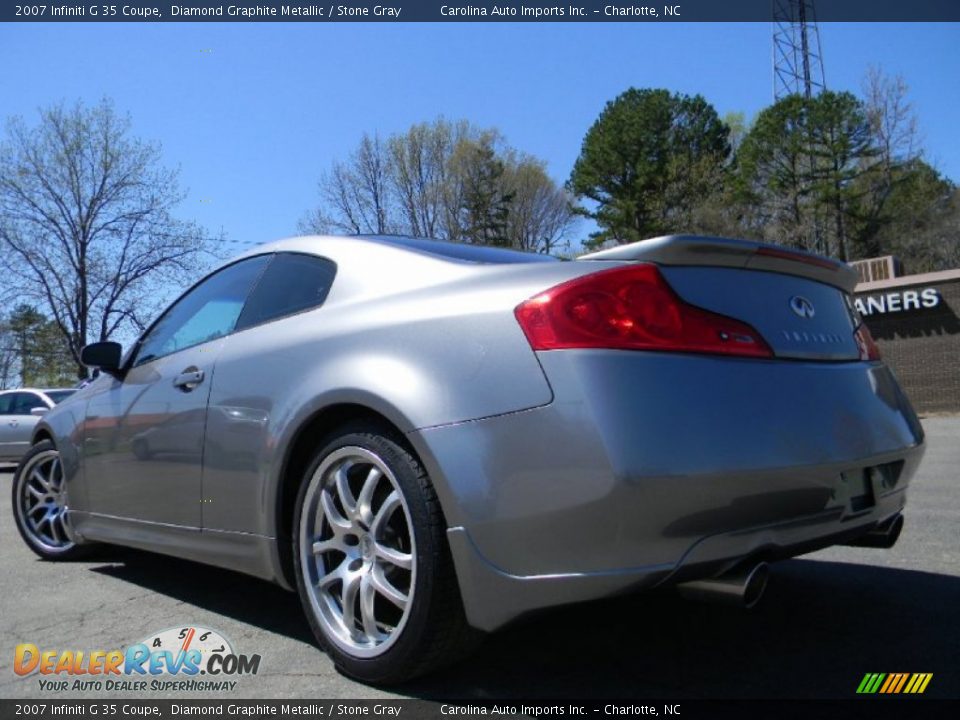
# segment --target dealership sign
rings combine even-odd
[[[935,288],[926,288],[919,290],[913,290],[864,296],[855,299],[856,308],[861,315],[866,316],[932,308],[940,304],[941,297],[939,291]]]

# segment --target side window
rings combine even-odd
[[[0,415],[8,415],[12,414],[12,406],[15,393],[8,393],[0,395]]]
[[[337,268],[333,262],[316,256],[292,253],[281,253],[276,255],[251,294],[237,324],[238,330],[322,305],[330,290]]]
[[[46,408],[47,404],[38,396],[32,393],[27,392],[13,393],[13,398],[11,412],[12,415],[22,415],[20,416],[30,415],[32,409],[36,407],[41,407]]]
[[[216,339],[232,332],[250,291],[272,257],[265,255],[244,260],[224,268],[195,287],[168,309],[142,340],[135,362],[138,365],[183,349]]]

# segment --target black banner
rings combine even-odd
[[[767,700],[620,700],[457,700],[433,701],[414,699],[359,700],[327,699],[261,700],[252,699],[196,700],[128,700],[112,698],[97,700],[20,700],[0,699],[0,718],[96,718],[106,720],[117,718],[150,718],[154,720],[181,720],[185,718],[272,718],[276,720],[317,720],[353,718],[439,720],[482,717],[507,718],[602,718],[639,716],[711,720],[765,718],[813,718],[827,720],[834,718],[869,718],[875,720],[890,718],[931,719],[954,718],[960,708],[960,702],[914,698],[873,697],[838,701],[822,700],[781,701]]]
[[[342,4],[327,2],[228,2],[184,0],[178,3],[151,1],[110,4],[115,0],[107,0],[106,5],[83,2],[25,2],[0,6],[0,21],[61,22],[476,22],[690,22],[772,21],[774,5],[786,0],[669,0],[665,2],[601,2],[597,0],[523,0],[519,2],[490,2],[486,0],[387,0],[383,3],[364,0],[341,0]],[[820,22],[940,21],[960,23],[960,2],[956,0],[819,0],[814,19]]]

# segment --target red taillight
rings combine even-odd
[[[861,324],[856,331],[854,335],[857,345],[859,349],[860,359],[868,361],[877,361],[881,359],[880,352],[871,334],[865,324]]]
[[[756,357],[772,357],[772,352],[758,332],[745,323],[689,305],[677,296],[653,264],[636,264],[587,275],[561,284],[522,303],[515,310],[516,316],[534,351],[571,348],[595,348],[651,350],[723,354]]]

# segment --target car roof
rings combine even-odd
[[[399,247],[448,259],[471,262],[500,264],[509,263],[556,262],[557,258],[540,253],[529,252],[508,248],[452,242],[407,236],[381,235],[364,235],[359,238],[377,243]]]
[[[299,253],[312,255],[332,261],[336,266],[336,278],[324,303],[327,308],[343,303],[372,300],[376,298],[476,279],[558,270],[571,265],[550,256],[507,249],[402,236],[380,235],[348,236],[312,235],[285,239],[255,246],[220,267],[270,253]]]
[[[0,390],[0,394],[4,394],[14,392],[26,392],[41,393],[45,394],[51,392],[61,392],[66,391],[75,392],[78,388],[45,388],[23,387],[21,388],[11,388]]]
[[[419,256],[426,260],[437,260],[450,263],[489,264],[506,264],[548,262],[558,262],[557,258],[539,253],[526,252],[508,248],[485,246],[398,235],[357,235],[351,236],[314,235],[289,238],[259,245],[245,253],[241,257],[273,252],[304,252],[326,256],[336,261],[348,256],[365,255],[372,259],[385,253],[400,252],[413,257]]]

